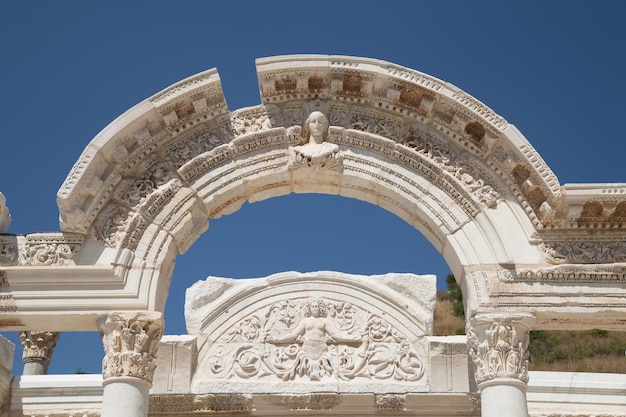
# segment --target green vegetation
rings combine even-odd
[[[446,282],[448,290],[444,297],[451,301],[452,305],[452,313],[455,317],[459,317],[464,318],[465,316],[464,312],[463,297],[462,292],[460,287],[456,281],[454,275],[448,274],[446,278]]]
[[[601,329],[594,329],[585,331],[553,331],[537,330],[530,332],[530,370],[572,372],[593,372],[626,373],[626,333],[609,331]],[[446,278],[448,290],[438,292],[434,316],[434,335],[449,335],[464,334],[465,325],[463,301],[460,288],[456,282],[453,275],[449,274]]]

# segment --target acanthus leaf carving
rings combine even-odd
[[[470,321],[467,327],[467,338],[469,349],[469,354],[475,364],[475,377],[477,384],[498,378],[515,378],[525,383],[528,382],[528,370],[529,354],[528,350],[530,325],[535,321],[534,315],[523,314],[497,315],[488,314],[475,316]]]
[[[156,366],[156,355],[163,330],[163,322],[161,313],[152,312],[142,314],[122,313],[110,313],[98,323],[105,351],[105,357],[103,361],[103,379],[126,376],[142,379],[151,382]]]
[[[27,331],[23,331],[18,333],[23,349],[23,354],[22,356],[24,363],[36,361],[49,363],[51,359],[55,346],[58,341],[60,336],[60,332],[47,332]]]
[[[422,132],[414,130],[409,130],[407,134],[401,139],[400,143],[406,145],[430,160],[454,177],[484,205],[489,208],[495,208],[498,201],[502,199],[501,194],[488,183],[477,169],[464,157],[453,148],[439,141],[430,138]]]
[[[24,244],[20,249],[20,263],[33,266],[68,265],[72,264],[74,255],[79,251],[84,238],[81,234],[31,234],[26,236]]]

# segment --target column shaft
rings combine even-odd
[[[528,355],[529,331],[536,318],[532,315],[527,313],[507,313],[491,314],[479,314],[471,318],[467,327],[469,354],[475,364],[475,377],[481,396],[481,417],[528,417],[528,411],[526,397],[526,390],[528,378]]]
[[[60,336],[60,332],[47,332],[21,331],[19,335],[23,348],[23,354],[22,356],[24,364],[23,375],[43,375],[47,374],[52,355]]]
[[[125,312],[123,313],[110,313],[98,322],[106,355],[103,361],[103,403],[101,417],[148,417],[149,393],[156,364],[156,354],[163,329],[162,313],[156,312]]]

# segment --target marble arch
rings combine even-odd
[[[208,227],[208,219],[235,212],[244,201],[253,202],[293,192],[317,192],[335,194],[371,202],[395,213],[424,234],[443,255],[462,286],[468,315],[498,311],[524,311],[537,317],[536,327],[598,327],[624,329],[625,261],[626,184],[562,185],[522,134],[494,111],[454,86],[423,73],[378,60],[337,56],[305,55],[258,59],[257,66],[262,105],[229,111],[215,68],[181,81],[133,107],[110,124],[89,143],[58,192],[61,233],[2,237],[5,309],[11,313],[3,322],[6,329],[30,328],[41,314],[47,314],[50,329],[67,330],[70,315],[72,330],[94,329],[97,318],[108,311],[163,310],[175,257],[186,250]],[[288,152],[300,139],[301,127],[308,114],[316,110],[326,114],[330,125],[327,141],[336,144],[341,153],[341,166],[291,166]],[[48,291],[52,284],[65,302],[61,303]]]
[[[162,315],[176,256],[185,252],[208,227],[208,219],[235,212],[243,204],[286,194],[312,192],[334,194],[370,202],[391,211],[419,230],[442,253],[463,289],[466,310],[469,352],[483,401],[482,416],[501,416],[504,407],[516,416],[526,416],[527,334],[533,328],[626,330],[626,184],[561,184],[519,130],[479,101],[450,84],[420,72],[378,60],[340,56],[300,55],[257,59],[261,105],[229,111],[216,69],[184,79],[132,108],[110,124],[88,144],[57,194],[61,232],[20,235],[0,234],[0,330],[27,330],[26,338],[55,338],[46,332],[100,330],[106,350],[102,416],[111,417],[124,407],[117,399],[137,408],[133,415],[146,416],[156,351],[163,330]],[[319,111],[325,119],[323,135],[312,133],[307,145],[307,116]],[[6,231],[10,219],[0,193],[0,232]],[[3,402],[8,392],[4,378],[0,385]]]

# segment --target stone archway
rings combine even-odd
[[[245,201],[253,202],[293,192],[319,192],[360,199],[387,209],[418,229],[444,257],[462,287],[474,356],[481,348],[494,349],[493,331],[513,350],[531,327],[625,329],[626,184],[562,185],[519,131],[486,106],[454,86],[422,73],[376,59],[313,55],[267,58],[256,61],[262,104],[229,112],[216,69],[185,79],[133,107],[105,128],[86,148],[57,194],[63,232],[1,237],[0,277],[3,281],[3,329],[70,330],[93,330],[108,312],[163,311],[176,255],[185,252],[208,227],[208,219],[235,212]],[[302,139],[302,124],[313,111],[320,111],[330,122],[325,142],[332,145],[333,163],[294,162],[293,153]],[[503,376],[479,367],[479,380]]]

